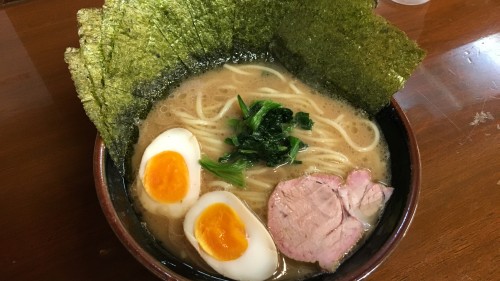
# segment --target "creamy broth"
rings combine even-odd
[[[224,182],[205,171],[202,172],[201,194],[215,190],[227,190],[232,192],[250,206],[263,222],[267,221],[267,200],[275,185],[281,181],[316,172],[329,173],[344,177],[354,168],[367,168],[372,172],[373,180],[385,183],[389,182],[388,152],[387,147],[375,124],[367,119],[363,113],[354,109],[350,105],[323,95],[304,84],[275,65],[227,65],[220,69],[211,71],[186,81],[164,100],[157,103],[140,127],[139,139],[132,160],[133,169],[137,171],[144,150],[154,138],[167,129],[181,127],[190,130],[196,137],[200,145],[202,154],[206,155],[215,160],[232,148],[224,143],[224,139],[235,134],[226,122],[232,118],[241,118],[241,113],[235,96],[240,95],[247,104],[264,99],[273,100],[294,111],[308,112],[315,123],[311,132],[297,128],[291,133],[309,145],[307,149],[298,154],[297,159],[303,162],[298,165],[285,165],[274,169],[263,166],[256,166],[246,171],[246,187],[241,189]],[[184,236],[181,220],[169,220],[149,213],[141,207],[139,201],[135,200],[138,209],[149,230],[164,246],[184,260],[208,271],[213,272],[202,260]],[[282,257],[282,261],[274,279],[295,279],[319,270],[316,265],[292,261]],[[132,187],[132,195],[136,187],[141,182],[137,180]]]

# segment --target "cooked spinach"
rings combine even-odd
[[[240,179],[243,175],[244,168],[253,166],[262,161],[267,167],[276,167],[287,164],[300,164],[301,162],[296,159],[298,152],[307,148],[307,145],[299,139],[290,135],[293,129],[297,126],[303,129],[312,130],[313,122],[309,117],[308,113],[298,112],[294,115],[293,111],[276,102],[269,100],[259,100],[254,102],[249,106],[244,102],[242,98],[238,95],[237,99],[242,113],[242,119],[232,119],[228,122],[235,132],[234,136],[226,138],[225,142],[233,147],[232,151],[227,153],[218,159],[218,162],[205,158],[200,161],[202,167],[225,180],[238,186],[242,186]]]
[[[243,173],[247,166],[247,163],[244,161],[237,161],[233,163],[221,163],[213,160],[205,156],[203,156],[199,161],[200,165],[206,170],[234,185],[240,187],[244,186],[245,181],[244,177],[244,173]]]

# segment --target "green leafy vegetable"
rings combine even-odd
[[[207,157],[203,157],[199,162],[202,167],[206,170],[236,186],[243,187],[245,181],[243,172],[247,166],[247,163],[244,161],[239,161],[232,163],[221,163],[214,161]]]
[[[242,112],[243,118],[245,119],[249,117],[249,109],[247,105],[246,105],[241,97],[241,96],[238,95],[237,98],[240,108]]]
[[[307,113],[299,112],[294,116],[292,111],[278,103],[268,100],[260,100],[255,102],[249,107],[240,96],[237,97],[242,113],[242,119],[236,119],[230,120],[230,125],[235,129],[236,135],[227,138],[225,142],[233,147],[233,151],[219,158],[219,163],[205,158],[199,161],[202,167],[225,180],[234,184],[235,177],[244,179],[243,172],[246,167],[250,167],[260,162],[264,162],[267,166],[272,167],[288,164],[299,164],[302,162],[295,160],[299,151],[304,149],[308,146],[297,138],[290,135],[293,128],[299,125],[303,128],[305,123],[308,130],[312,129],[313,122]],[[241,184],[235,184],[238,186],[244,186]]]
[[[302,129],[307,130],[311,130],[312,127],[314,123],[309,117],[309,113],[301,112],[297,112],[294,118],[295,118],[295,121]]]
[[[282,107],[281,106],[281,105],[272,101],[266,100],[262,101],[260,101],[251,106],[249,110],[249,114],[247,118],[243,119],[246,121],[244,123],[251,129],[255,131],[259,129],[260,125],[267,113],[276,108]]]
[[[289,162],[297,164],[301,164],[303,162],[299,161],[296,161],[295,159],[300,149],[302,149],[304,145],[298,138],[291,136],[289,136],[290,147],[289,152]]]

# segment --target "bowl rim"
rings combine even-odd
[[[399,220],[394,231],[394,234],[385,241],[381,248],[361,266],[354,271],[348,276],[338,279],[343,281],[352,280],[361,280],[365,278],[378,268],[389,256],[394,250],[406,234],[415,215],[417,208],[420,191],[421,169],[420,153],[416,139],[407,116],[396,100],[392,96],[390,104],[395,110],[402,123],[407,138],[410,158],[411,179],[410,184],[410,192],[405,206],[403,210],[403,215]],[[151,272],[162,280],[189,280],[184,277],[174,272],[167,269],[161,262],[145,251],[142,248],[127,231],[114,207],[109,193],[107,187],[105,162],[106,158],[106,146],[98,133],[95,139],[93,158],[93,169],[95,185],[98,199],[105,216],[114,233],[129,252],[144,266]]]

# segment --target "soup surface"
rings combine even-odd
[[[236,98],[239,94],[248,105],[257,100],[271,100],[279,103],[295,112],[308,112],[314,123],[312,130],[293,129],[292,135],[299,138],[308,145],[307,150],[299,152],[297,158],[302,164],[286,165],[275,168],[257,165],[245,171],[246,188],[239,188],[227,183],[205,171],[201,175],[201,194],[217,190],[226,190],[235,194],[249,206],[265,225],[267,218],[267,201],[275,186],[282,181],[317,172],[333,174],[344,177],[353,169],[365,168],[370,170],[375,181],[386,183],[390,181],[387,146],[376,125],[361,112],[341,101],[325,96],[301,82],[275,65],[251,64],[253,65],[226,65],[222,68],[205,73],[186,81],[164,100],[157,103],[145,121],[141,124],[139,138],[132,161],[133,169],[137,172],[144,151],[154,138],[166,130],[173,128],[183,128],[189,130],[198,140],[202,154],[215,160],[232,149],[223,140],[235,134],[227,122],[232,118],[241,118],[241,111]],[[183,219],[168,219],[150,213],[140,205],[139,200],[135,200],[138,210],[151,233],[168,249],[189,263],[194,264],[207,271],[214,272],[202,260],[186,239],[183,230]],[[316,265],[297,262],[281,256],[279,268],[272,279],[295,279],[320,270]],[[141,181],[137,179],[131,189],[133,197]]]

